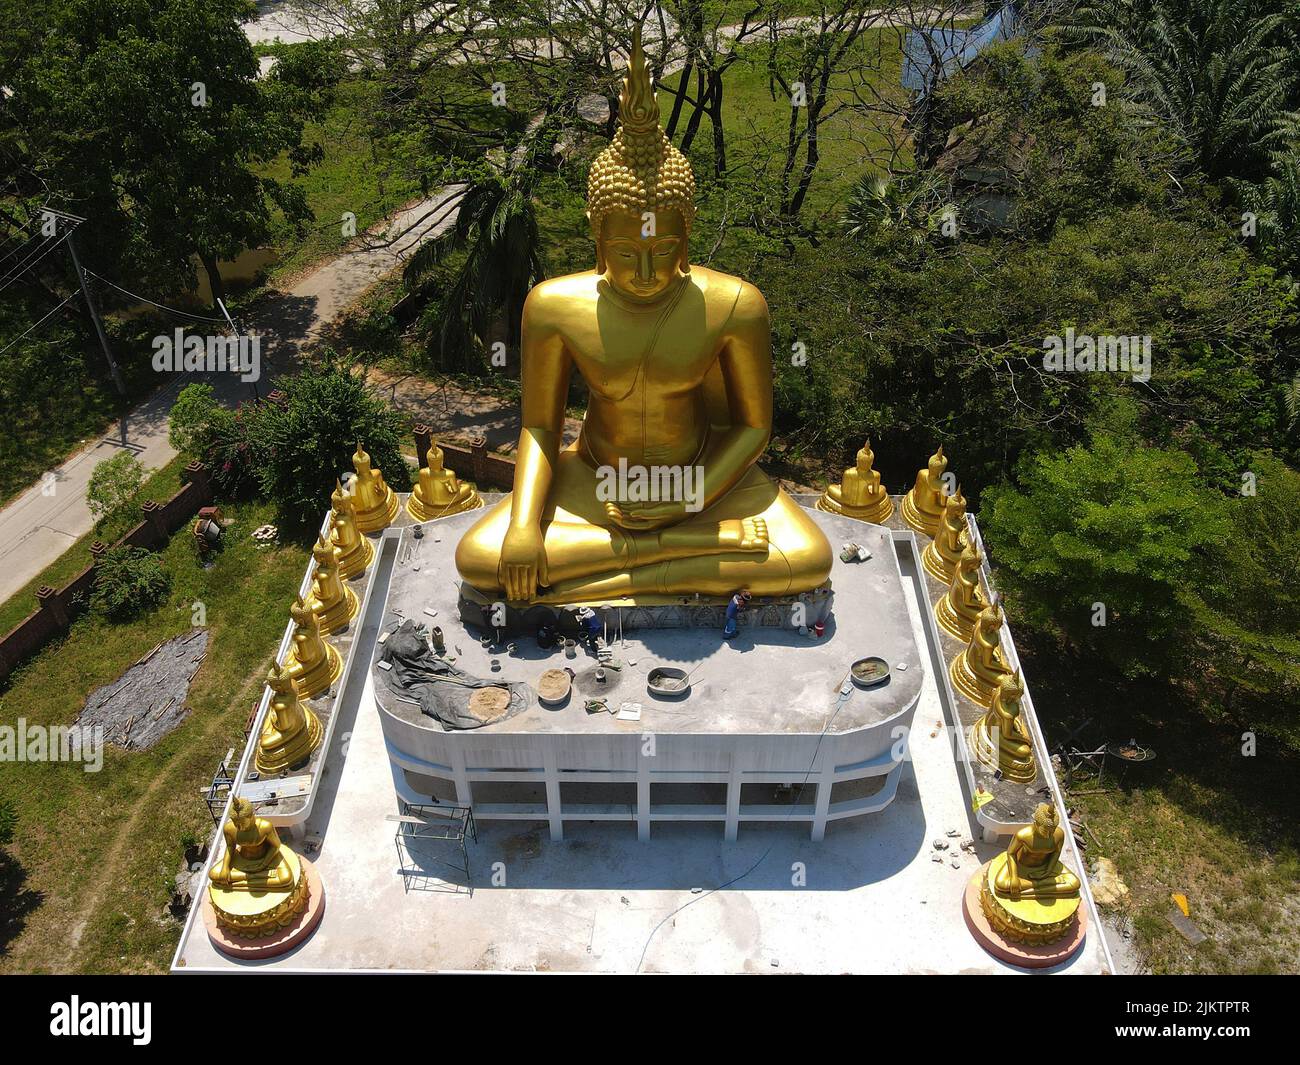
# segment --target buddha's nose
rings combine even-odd
[[[651,282],[656,279],[652,254],[650,248],[643,248],[639,254],[638,273],[638,279],[644,282]]]

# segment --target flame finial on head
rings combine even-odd
[[[689,162],[668,139],[659,125],[659,108],[641,40],[640,27],[635,28],[628,69],[620,97],[619,127],[612,142],[594,161],[588,179],[588,215],[594,236],[599,237],[603,217],[618,210],[640,217],[644,212],[679,210],[688,230],[694,216],[694,179]]]
[[[624,80],[619,105],[619,116],[623,131],[639,139],[657,131],[660,117],[655,90],[642,45],[641,30],[638,25],[634,30],[632,48],[629,60],[628,73]]]

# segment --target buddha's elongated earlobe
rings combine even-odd
[[[590,210],[584,212],[584,216],[587,220],[591,229],[592,236],[596,251],[596,273],[602,274],[606,271],[606,266],[599,228],[592,223],[592,216]]]

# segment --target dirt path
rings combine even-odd
[[[59,915],[57,928],[66,929],[66,941],[59,951],[51,946],[58,937],[57,929],[38,925],[39,916],[35,915],[12,945],[2,968],[10,973],[31,971],[34,951],[39,953],[41,970],[57,973],[77,972],[76,955],[86,930],[105,902],[114,882],[120,876],[124,853],[139,831],[146,826],[158,795],[177,785],[175,766],[197,749],[215,749],[213,741],[217,734],[229,729],[230,721],[225,714],[213,713],[198,731],[187,733],[188,744],[175,752],[154,776],[148,786],[114,822],[117,826],[112,841],[94,867],[94,874],[83,888],[82,901],[71,914]],[[262,674],[255,672],[249,676],[229,706],[237,708],[246,706]]]
[[[16,593],[93,528],[94,521],[85,497],[92,470],[101,462],[123,450],[132,452],[148,472],[168,464],[177,454],[168,441],[167,417],[181,387],[200,379],[212,385],[220,401],[232,407],[255,393],[234,374],[175,375],[110,429],[65,460],[60,466],[0,510],[0,603]],[[409,206],[357,240],[354,247],[315,268],[283,292],[272,293],[253,310],[244,326],[263,335],[263,378],[256,386],[264,396],[274,375],[291,365],[300,346],[317,338],[324,327],[381,278],[400,266],[419,246],[445,231],[456,218],[448,199],[457,191],[452,186]]]

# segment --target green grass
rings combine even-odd
[[[0,867],[0,929],[12,929],[13,941],[0,940],[0,972],[157,972],[166,969],[180,926],[164,912],[186,836],[206,839],[212,826],[199,794],[227,747],[242,746],[242,729],[287,620],[287,611],[309,555],[303,543],[258,549],[249,538],[252,529],[273,519],[273,506],[259,503],[224,506],[233,521],[225,548],[207,571],[199,565],[187,527],[179,531],[161,555],[174,583],[169,601],[153,613],[128,624],[114,624],[85,614],[63,640],[49,645],[0,687],[0,723],[71,724],[91,690],[112,681],[159,642],[190,630],[194,602],[204,602],[211,636],[208,654],[189,691],[190,717],[150,751],[130,753],[109,747],[102,771],[94,775],[73,764],[0,762],[0,792],[17,806],[18,831]]]
[[[325,156],[304,175],[292,176],[287,158],[264,170],[264,175],[300,185],[316,218],[305,233],[298,233],[282,219],[276,226],[271,243],[280,260],[270,272],[271,280],[292,275],[337,252],[354,239],[343,235],[342,216],[346,211],[355,214],[357,235],[422,193],[420,180],[369,138],[367,125],[379,88],[364,79],[350,78],[340,83],[335,102],[323,120],[308,126],[303,140],[320,144]]]
[[[1157,760],[1146,770],[1131,769],[1123,782],[1109,771],[1100,794],[1093,779],[1077,779],[1066,800],[1087,822],[1085,861],[1110,857],[1130,890],[1129,911],[1139,951],[1151,970],[1158,973],[1300,973],[1300,827],[1293,813],[1300,798],[1300,770],[1296,757],[1261,741],[1255,757],[1243,757],[1241,736],[1208,723],[1193,708],[1195,699],[1158,681],[1132,682],[1046,648],[1033,648],[1027,632],[1018,641],[1049,747],[1065,739],[1076,726],[1091,720],[1074,744],[1085,749],[1131,738],[1156,749]],[[1168,920],[1174,891],[1188,896],[1191,920],[1210,938],[1192,947]]]

